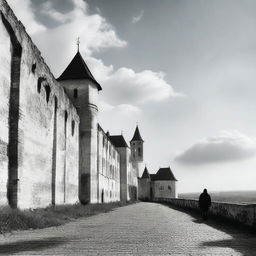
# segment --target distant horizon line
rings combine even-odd
[[[231,192],[256,192],[256,189],[252,190],[254,189],[245,190],[239,189],[241,190],[209,190],[207,189],[208,192],[215,193]],[[185,194],[201,193],[203,192],[201,191],[195,191],[191,192],[184,192],[178,193],[178,195]]]

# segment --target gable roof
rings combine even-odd
[[[137,124],[134,135],[131,141],[142,141],[143,143],[143,140],[140,134],[139,129]]]
[[[97,85],[98,89],[98,90],[102,90],[102,88],[98,82],[96,81],[85,62],[81,55],[79,50],[70,63],[64,71],[57,80],[60,81],[78,79],[88,79],[95,83]]]
[[[152,175],[152,173],[150,176],[152,180],[172,180],[177,181],[177,180],[171,170],[170,167],[166,167],[168,168],[160,168],[157,173]]]
[[[145,167],[144,171],[141,177],[141,179],[150,179],[150,175],[147,169],[147,167]]]
[[[110,135],[109,138],[112,144],[116,147],[128,147],[128,146],[123,136],[124,135]]]
[[[156,174],[150,174],[150,178],[152,181],[156,180]]]

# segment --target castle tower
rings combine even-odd
[[[80,135],[79,142],[79,199],[81,203],[97,203],[97,185],[98,187],[97,178],[97,137],[98,93],[102,89],[99,83],[94,78],[78,50],[77,54],[75,56],[65,70],[57,80],[60,82],[68,96],[77,109],[80,120],[79,133]]]
[[[130,140],[131,156],[131,160],[134,166],[137,170],[137,175],[139,178],[142,174],[143,170],[143,144],[144,142],[140,134],[140,132],[138,126],[137,124],[134,135],[131,141]]]
[[[140,200],[144,200],[147,201],[152,200],[153,192],[153,190],[151,186],[151,178],[148,170],[146,166],[145,167],[145,168],[141,177],[141,178],[138,179],[138,197]]]

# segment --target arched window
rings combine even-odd
[[[47,104],[49,101],[50,97],[51,89],[49,85],[50,84],[46,84],[44,87],[46,92],[46,98]]]
[[[31,67],[31,70],[34,75],[35,73],[36,67],[36,63],[33,63]]]
[[[39,77],[38,79],[37,86],[37,92],[40,93],[41,92],[42,82],[46,80],[47,79],[43,77]]]

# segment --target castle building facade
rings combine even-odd
[[[24,26],[17,19],[5,0],[0,0],[0,66],[0,192],[0,205],[9,205],[14,208],[29,208],[44,207],[52,204],[95,203],[134,200],[138,198],[138,176],[142,169],[143,161],[143,141],[137,126],[129,147],[122,135],[112,135],[105,133],[98,122],[98,111],[99,93],[103,88],[94,78],[78,50],[70,63],[58,79],[55,79],[40,53],[25,30]]]
[[[146,166],[142,175],[138,180],[139,185],[138,186],[138,198],[141,200],[150,201],[155,199],[156,198],[177,198],[177,190],[176,186],[177,180],[174,175],[170,167],[164,168],[160,168],[156,174],[149,174],[147,167]]]

